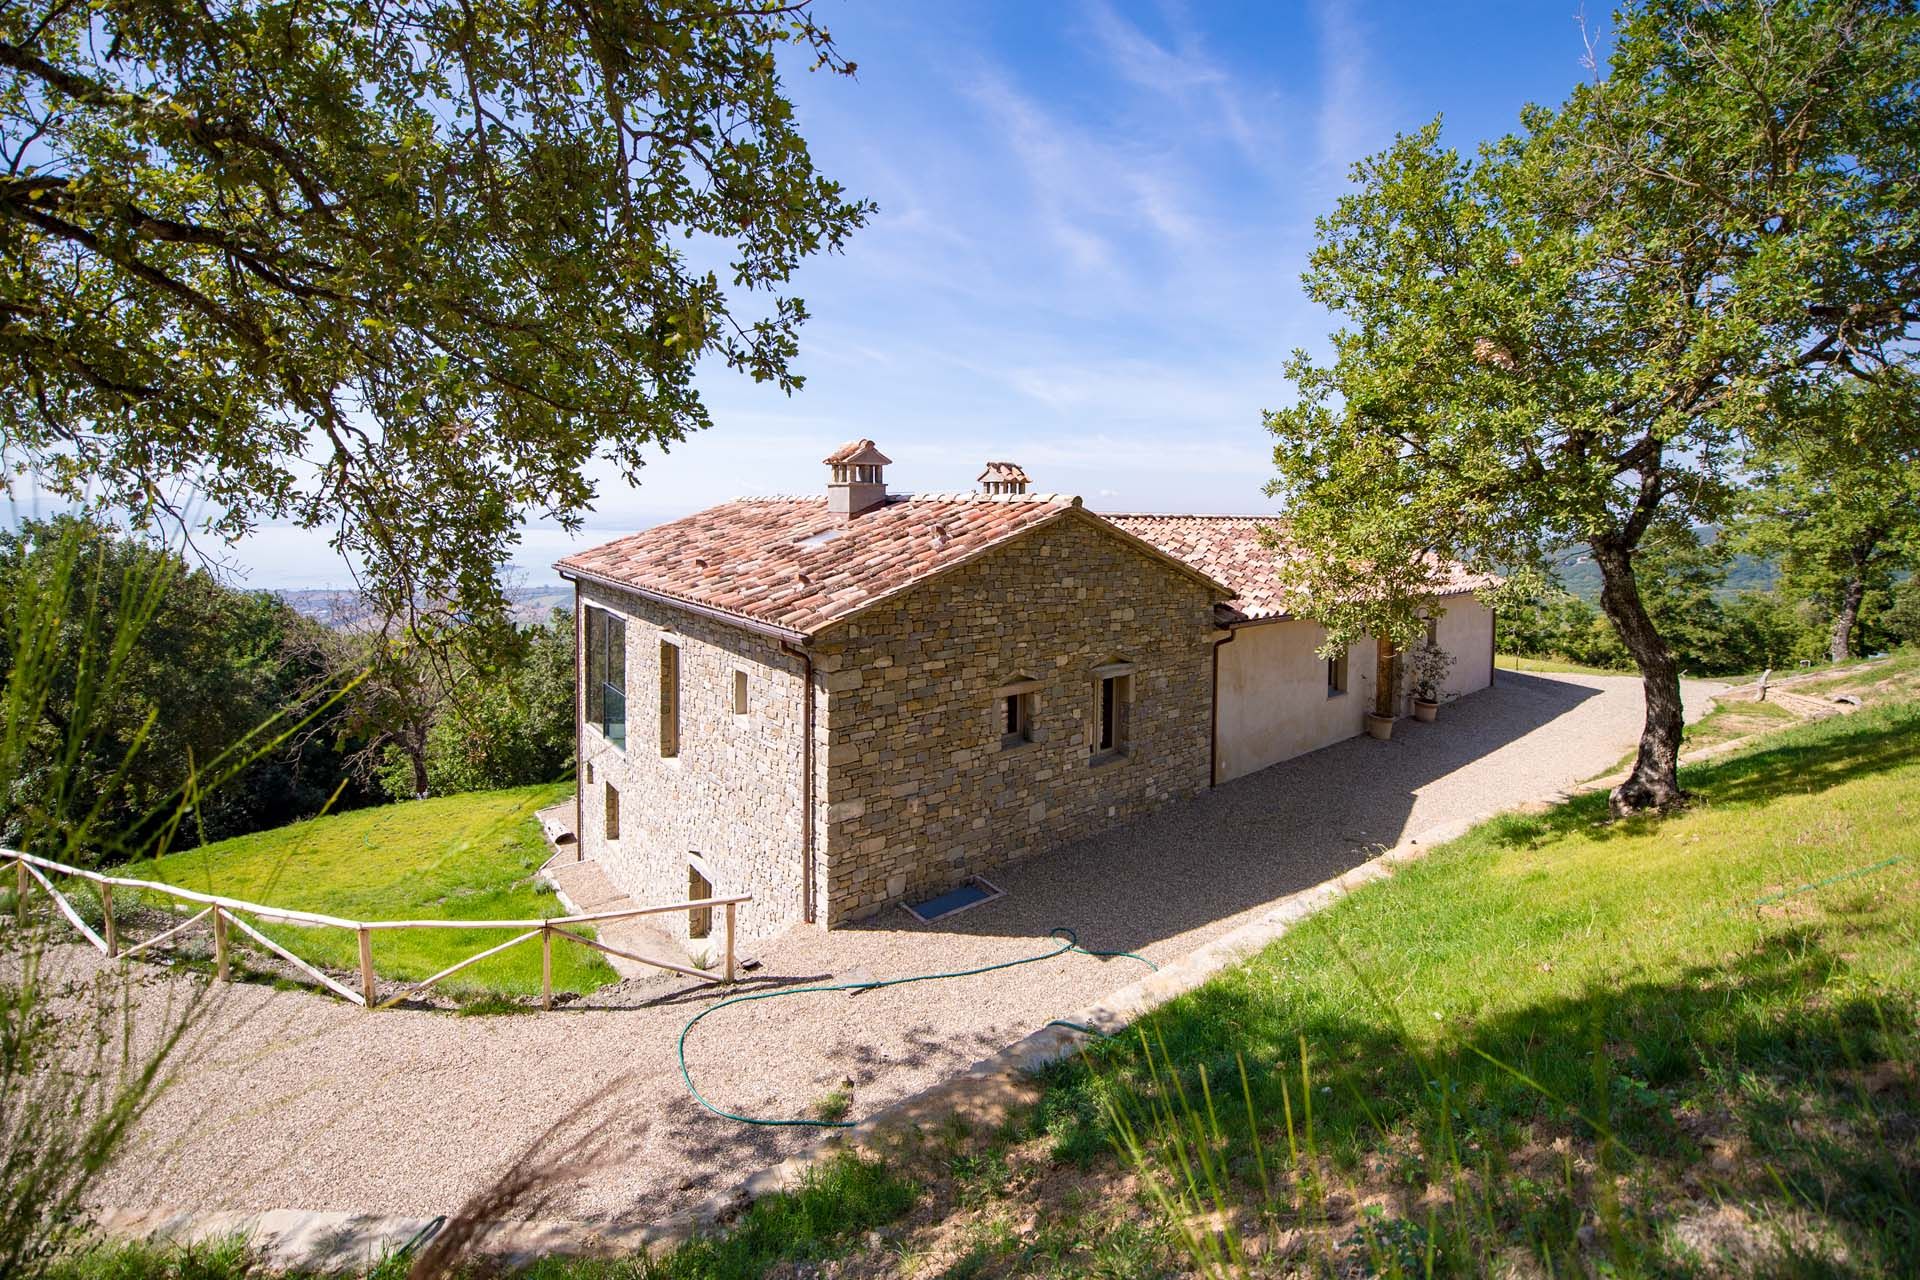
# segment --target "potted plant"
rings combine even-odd
[[[1454,662],[1454,657],[1436,644],[1426,641],[1414,651],[1411,669],[1414,719],[1423,722],[1431,722],[1435,720],[1441,692],[1446,678]]]

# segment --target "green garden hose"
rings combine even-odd
[[[752,1002],[821,993],[870,990],[928,981],[969,977],[1053,959],[1071,952],[1102,958],[1123,958],[1135,960],[1157,971],[1157,964],[1132,952],[1095,950],[1081,947],[1072,928],[1056,927],[1048,935],[1062,941],[1056,950],[964,970],[929,973],[851,983],[797,987],[742,995],[726,999],[699,1012],[684,1025],[677,1042],[677,1056],[684,1083],[692,1097],[706,1110],[723,1118],[750,1125],[772,1127],[852,1128],[855,1121],[802,1118],[773,1119],[750,1117],[725,1110],[705,1098],[692,1081],[684,1050],[689,1034],[702,1019],[727,1007]],[[1090,1027],[1057,1020],[1046,1025],[1061,1026],[1098,1035],[1103,1034]]]

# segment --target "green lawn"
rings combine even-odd
[[[1165,1107],[1174,1078],[1202,1112],[1201,1071],[1215,1095],[1225,1200],[1257,1236],[1262,1222],[1294,1224],[1300,1243],[1383,1270],[1381,1252],[1428,1242],[1451,1257],[1444,1271],[1483,1271],[1517,1248],[1561,1274],[1603,1261],[1629,1275],[1697,1262],[1713,1230],[1760,1248],[1782,1274],[1911,1275],[1920,1256],[1920,846],[1920,704],[1905,701],[1794,729],[1685,775],[1701,801],[1681,816],[1606,824],[1604,795],[1587,796],[1542,816],[1500,818],[1314,918],[1262,953],[1146,1019],[1141,1032],[1100,1046],[1096,1067],[1060,1071],[1042,1108],[1058,1156],[1105,1151],[1113,1113],[1133,1116],[1147,1144],[1146,1166],[1182,1186]],[[1242,1096],[1239,1062],[1246,1062],[1254,1125]],[[1215,1209],[1204,1188],[1190,1209]],[[1356,1217],[1354,1200],[1380,1206]]]
[[[1501,653],[1495,656],[1495,669],[1554,674],[1575,674],[1617,676],[1638,674],[1633,668],[1606,669],[1548,658],[1530,657]]]
[[[532,877],[549,852],[533,814],[571,794],[571,782],[426,799],[327,816],[127,866],[119,874],[267,904],[357,919],[529,919],[564,914],[556,896]],[[512,935],[506,931],[430,929],[375,932],[375,969],[382,979],[420,979]],[[530,995],[540,990],[540,949],[527,943],[448,979],[450,990]],[[357,938],[343,930],[267,924],[262,930],[301,957],[342,972],[358,970]],[[554,950],[555,989],[588,992],[616,978],[599,954],[567,942]]]

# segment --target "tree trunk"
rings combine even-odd
[[[417,799],[427,797],[429,789],[429,781],[426,748],[424,742],[416,743],[410,739],[405,749],[412,768],[414,787],[414,794]]]
[[[1834,618],[1830,642],[1830,658],[1835,664],[1851,659],[1851,641],[1866,587],[1865,574],[1856,564],[1855,570],[1845,582],[1841,595],[1841,601]]]
[[[1684,725],[1677,664],[1667,644],[1656,629],[1641,600],[1629,550],[1619,545],[1595,542],[1591,548],[1602,576],[1601,606],[1642,674],[1646,714],[1635,763],[1629,777],[1610,793],[1610,807],[1615,816],[1676,807],[1687,799],[1677,780],[1678,756]]]

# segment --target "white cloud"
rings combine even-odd
[[[1366,30],[1355,16],[1351,0],[1316,0],[1313,10],[1317,34],[1322,88],[1316,121],[1321,164],[1337,175],[1386,140],[1386,84],[1371,63]]]

